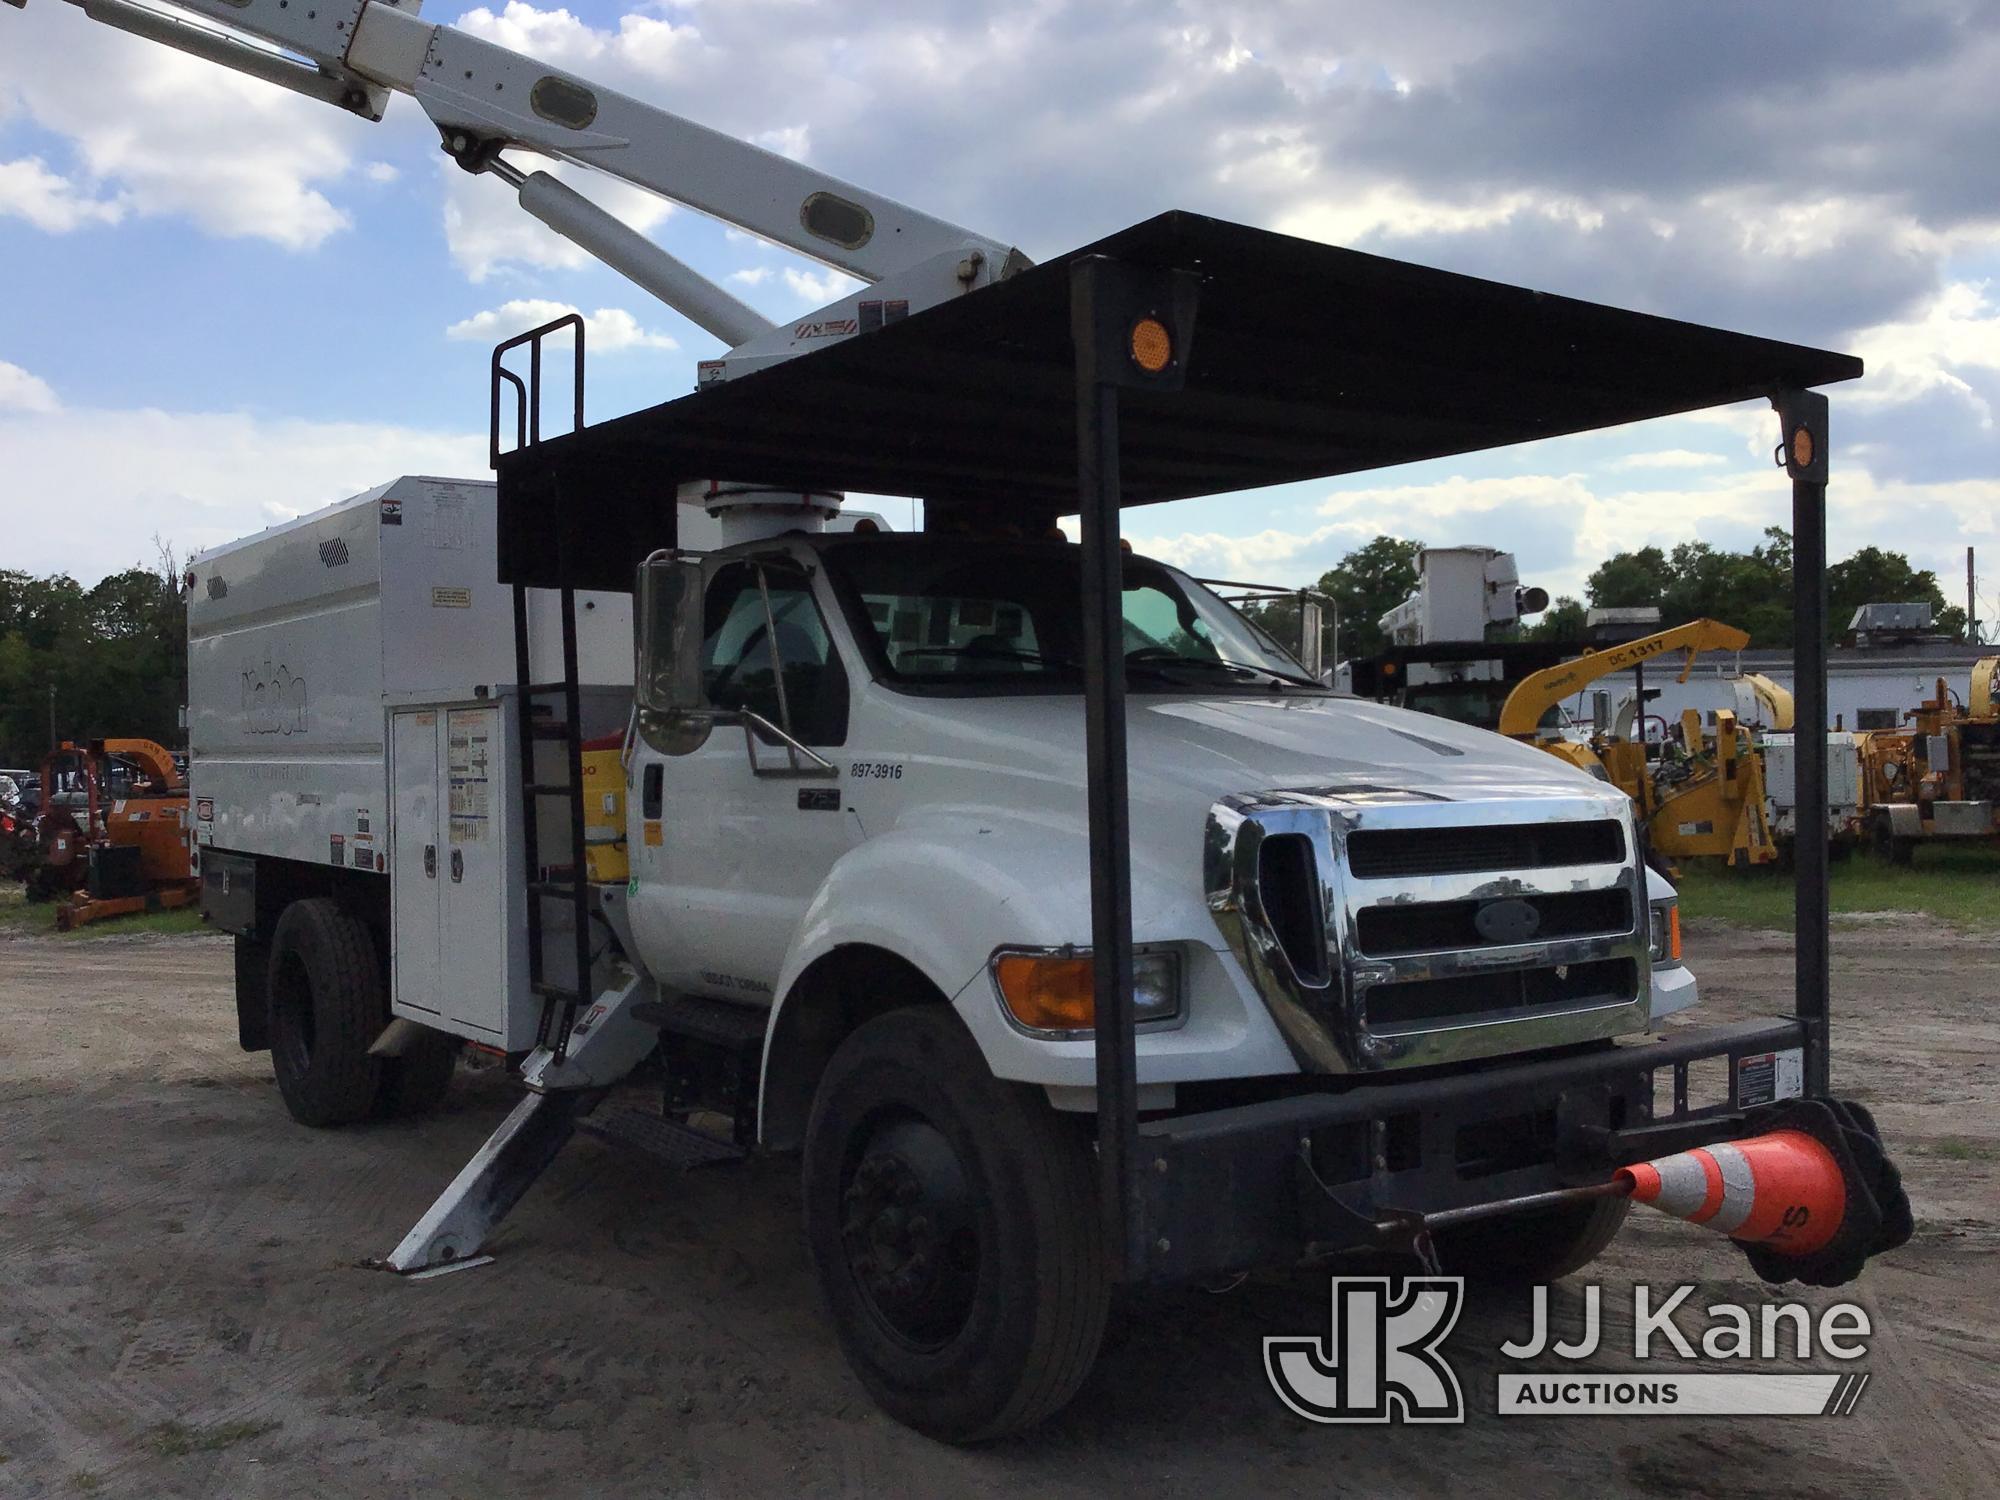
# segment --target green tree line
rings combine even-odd
[[[186,630],[178,567],[170,549],[162,547],[156,568],[137,566],[108,576],[88,588],[64,573],[37,578],[21,571],[0,569],[0,767],[35,767],[51,743],[51,727],[59,738],[144,737],[172,747],[180,745],[179,715],[186,683]]]
[[[1786,648],[1792,644],[1793,549],[1789,532],[1772,526],[1757,545],[1738,553],[1697,541],[1679,544],[1669,551],[1653,546],[1614,554],[1588,575],[1584,599],[1562,595],[1542,614],[1522,622],[1522,638],[1582,642],[1587,608],[1658,606],[1663,630],[1705,616],[1747,631],[1754,647]],[[1376,621],[1415,591],[1421,541],[1381,534],[1346,555],[1311,586],[1339,603],[1339,655],[1349,658],[1373,656],[1387,644]],[[1966,631],[1965,609],[1946,601],[1934,571],[1915,569],[1905,555],[1870,545],[1827,567],[1829,644],[1842,639],[1855,609],[1871,602],[1925,602],[1933,607],[1935,632],[1962,640]],[[1284,641],[1297,639],[1297,605],[1282,600],[1259,610],[1261,623]]]

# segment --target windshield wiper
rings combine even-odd
[[[1083,671],[1081,664],[1071,660],[1036,651],[1009,648],[957,646],[953,647],[904,647],[898,659],[916,656],[948,658],[989,658],[1000,661],[1025,662],[1070,671]]]
[[[1127,657],[1128,669],[1137,666],[1151,667],[1155,670],[1177,667],[1215,669],[1238,675],[1249,674],[1263,677],[1278,683],[1317,689],[1325,686],[1316,681],[1255,664],[1236,661],[1219,657],[1196,657],[1179,654],[1153,653],[1149,647],[1142,661],[1135,661],[1136,653]]]

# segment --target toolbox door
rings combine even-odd
[[[441,987],[449,1030],[503,1046],[508,1030],[507,833],[512,803],[506,779],[508,760],[498,705],[450,709],[445,712],[444,777],[447,791],[445,838],[440,857],[439,883],[443,900]]]
[[[393,1010],[417,1020],[435,1022],[440,1011],[439,980],[442,858],[439,812],[439,711],[429,709],[395,712],[390,715],[392,966]]]

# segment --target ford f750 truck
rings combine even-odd
[[[809,1237],[850,1352],[892,1411],[949,1434],[1028,1419],[1021,1381],[1045,1404],[1083,1371],[1104,1307],[1090,1122],[1096,1098],[1080,548],[1064,540],[823,530],[818,516],[724,511],[715,530],[748,539],[646,563],[635,713],[629,597],[587,593],[575,607],[582,734],[618,743],[623,867],[590,887],[593,979],[562,1064],[607,1085],[643,1064],[658,1071],[684,1148],[802,1150]],[[1642,864],[1627,798],[1548,756],[1477,730],[1333,694],[1185,572],[1128,555],[1120,586],[1128,713],[1137,1104],[1149,1117],[1286,1092],[1309,1077],[1376,1082],[1642,1036],[1693,997],[1668,888]],[[238,931],[242,1039],[271,1047],[284,1099],[306,1124],[328,1125],[435,1103],[459,1038],[515,1055],[533,1052],[544,1007],[526,955],[534,905],[550,974],[571,935],[554,883],[573,877],[552,797],[520,808],[517,753],[541,760],[531,785],[563,784],[549,717],[527,723],[493,557],[492,486],[409,478],[193,562],[193,787],[210,914]],[[1615,1233],[1627,1205],[1605,1201],[1457,1232],[1443,1257],[1542,1279],[1583,1264]],[[1552,1143],[1533,1114],[1488,1123],[1463,1170],[1500,1177]],[[1059,1381],[1032,1361],[1043,1338],[1074,1346]],[[555,601],[535,594],[528,619],[554,638]],[[591,1044],[623,1028],[633,1042],[607,1065]],[[533,816],[543,850],[531,880],[520,847]],[[695,1135],[698,1111],[738,1128]]]
[[[89,15],[374,120],[397,91],[418,101],[451,157],[722,340],[691,396],[586,425],[581,319],[566,318],[497,347],[487,393],[495,489],[408,480],[192,564],[191,771],[205,908],[237,937],[242,1042],[270,1048],[288,1107],[314,1125],[421,1107],[448,1083],[454,1045],[477,1044],[517,1062],[526,1096],[387,1260],[399,1272],[462,1267],[580,1124],[691,1164],[756,1150],[800,1152],[811,1255],[834,1327],[861,1382],[900,1421],[959,1442],[1020,1430],[1068,1401],[1095,1361],[1114,1285],[1187,1283],[1364,1248],[1403,1248],[1433,1268],[1547,1278],[1587,1260],[1618,1227],[1620,1166],[1777,1127],[1818,1130],[1839,1181],[1840,1228],[1812,1250],[1747,1246],[1760,1276],[1838,1283],[1908,1232],[1908,1214],[1866,1112],[1830,1097],[1823,764],[1801,764],[1797,981],[1788,1013],[1717,1028],[1651,1028],[1687,985],[1620,794],[1526,745],[1329,693],[1188,576],[1120,547],[1128,508],[1347,474],[1747,400],[1773,403],[1792,496],[1799,721],[1824,723],[1826,385],[1861,373],[1854,358],[1559,298],[1170,212],[1047,262],[380,0],[90,0]],[[553,177],[509,160],[518,147],[609,172],[862,279],[864,287],[777,327]],[[828,534],[841,491],[923,498],[923,532]],[[566,423],[553,390],[563,340],[572,353]],[[607,1101],[641,1083],[657,1091],[643,1116]]]

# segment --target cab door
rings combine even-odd
[[[647,746],[636,760],[638,836],[630,841],[641,890],[635,898],[649,917],[646,962],[668,985],[699,994],[767,1002],[803,914],[837,859],[859,841],[858,824],[843,805],[842,781],[782,741],[732,723],[717,723],[698,749],[666,756]],[[835,766],[848,729],[848,677],[807,572],[785,559],[728,562],[710,579],[705,596],[702,666],[709,701],[717,710],[746,710],[781,728]]]

